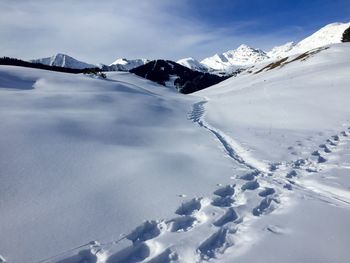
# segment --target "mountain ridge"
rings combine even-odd
[[[62,53],[58,53],[50,57],[48,57],[37,59],[33,59],[29,61],[33,63],[38,63],[50,66],[55,66],[69,68],[75,69],[94,68],[97,66],[95,65],[80,61],[68,55]]]
[[[178,60],[177,63],[193,70],[204,72],[210,72],[216,74],[227,74],[234,71],[239,68],[246,67],[269,60],[278,59],[294,54],[302,53],[319,47],[331,44],[340,43],[344,31],[350,26],[350,22],[345,23],[335,22],[326,25],[307,37],[298,42],[288,42],[282,45],[276,46],[267,52],[260,49],[251,47],[243,43],[235,49],[229,50],[225,52],[215,54],[200,61],[192,57],[189,57]],[[53,56],[39,59],[30,60],[31,62],[54,66],[65,67],[77,69],[96,67],[96,65],[86,63],[64,54],[59,53]],[[98,67],[105,71],[128,71],[148,63],[152,60],[142,58],[136,59],[119,58],[109,65],[100,64]]]

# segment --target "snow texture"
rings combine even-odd
[[[185,96],[128,73],[107,73],[107,80],[94,79],[83,75],[74,75],[8,66],[0,66],[1,159],[0,224],[3,237],[0,242],[0,261],[17,262],[104,263],[127,262],[287,262],[347,262],[349,258],[350,180],[350,118],[349,98],[350,44],[341,43],[289,56],[284,60],[262,63],[253,67],[247,72],[189,96]]]

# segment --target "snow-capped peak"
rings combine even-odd
[[[268,57],[265,52],[259,49],[255,49],[245,44],[242,44],[236,49],[225,52],[221,54],[216,54],[213,56],[205,59],[200,62],[210,68],[217,70],[225,70],[232,67],[237,66],[242,66],[254,64],[262,61],[269,58]]]
[[[237,51],[242,51],[240,52],[247,51],[252,51],[256,50],[254,49],[249,46],[245,44],[241,44],[236,50]]]
[[[54,55],[53,56],[39,59],[29,60],[34,63],[39,63],[51,66],[65,67],[68,68],[77,69],[92,68],[96,67],[96,65],[85,63],[65,54],[59,53],[58,53]]]
[[[181,59],[176,62],[181,65],[191,69],[194,70],[201,71],[205,72],[209,70],[208,69],[205,65],[203,65],[197,60],[191,57],[186,58],[182,59]]]
[[[241,65],[252,64],[263,60],[267,58],[266,53],[263,51],[259,49],[255,49],[244,44],[241,44],[237,49],[228,51],[222,54],[228,59],[228,60],[233,62],[238,65],[241,64]]]
[[[110,66],[113,70],[117,70],[128,71],[132,69],[143,65],[149,62],[151,60],[145,59],[131,59],[131,60],[124,58],[119,58],[113,62]]]

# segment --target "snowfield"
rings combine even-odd
[[[128,73],[107,73],[107,81],[84,76],[5,66],[0,66],[0,118],[1,180],[0,255],[9,262],[111,263],[129,262],[347,262],[350,257],[349,245],[350,241],[350,114],[349,101],[350,43],[327,46],[302,55],[294,55],[271,64],[267,63],[250,68],[247,72],[192,95],[183,95]]]
[[[91,78],[81,75],[64,74],[25,68],[0,66],[0,104],[1,134],[0,142],[1,156],[0,160],[1,174],[0,208],[3,212],[0,221],[1,236],[0,253],[9,262],[36,262],[93,240],[115,240],[128,233],[145,219],[172,216],[173,211],[184,198],[178,195],[185,195],[189,197],[207,195],[218,182],[228,183],[231,169],[229,160],[223,158],[217,144],[205,130],[201,131],[187,119],[187,114],[196,99],[176,93],[172,90],[127,73],[109,73],[107,81]]]

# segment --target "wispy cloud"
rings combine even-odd
[[[58,52],[66,53],[88,62],[99,63],[97,62],[111,63],[115,58],[122,57],[135,58],[139,57],[176,59],[190,55],[198,58],[202,58],[213,53],[236,47],[243,42],[262,48],[269,47],[272,41],[279,42],[286,40],[285,34],[263,35],[249,34],[249,28],[256,21],[245,21],[233,23],[224,27],[216,28],[198,19],[193,19],[186,10],[188,1],[156,0],[141,1],[113,0],[100,1],[90,0],[81,1],[69,0],[54,1],[36,0],[1,0],[0,5],[0,55],[14,56],[26,59],[48,56]]]

